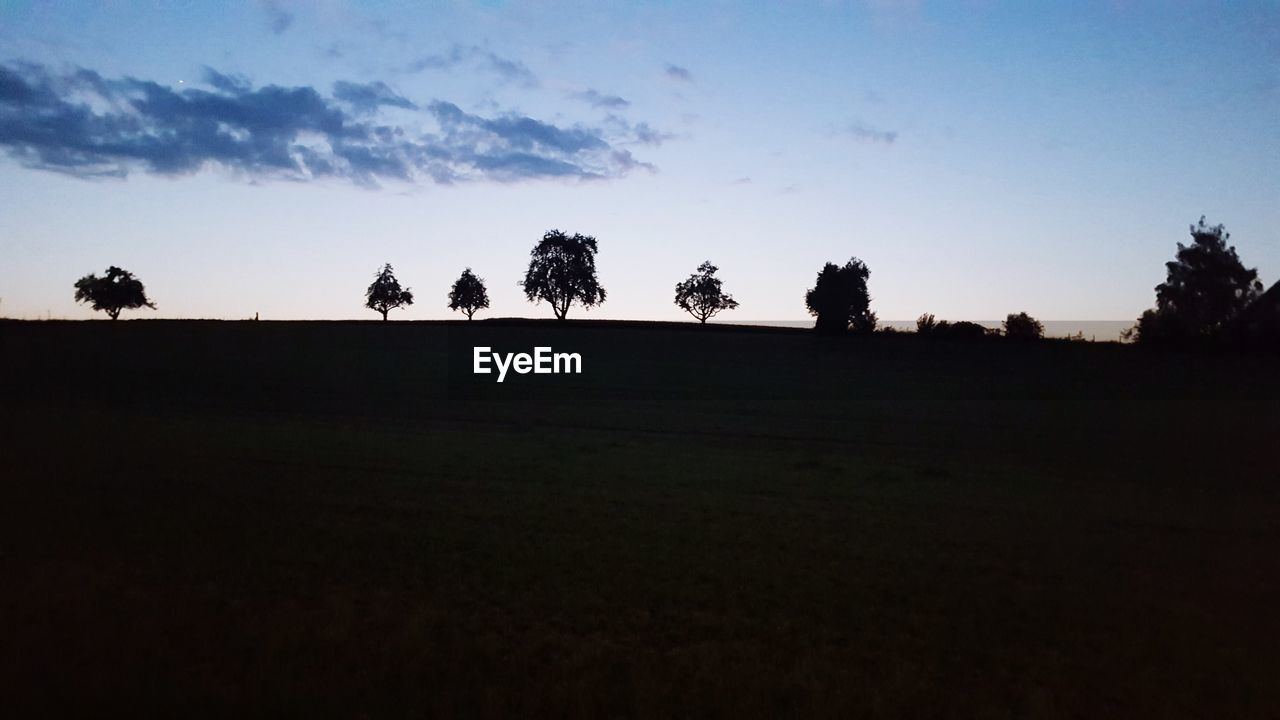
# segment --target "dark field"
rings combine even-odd
[[[3,705],[28,712],[250,714],[534,716],[1219,717],[1275,715],[1280,704],[1280,364],[1275,357],[1151,353],[1113,345],[926,342],[909,336],[823,341],[806,333],[632,324],[242,323],[160,322],[0,323],[0,544]],[[500,385],[460,373],[474,343],[581,352],[583,376],[512,376]]]

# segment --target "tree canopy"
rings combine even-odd
[[[116,320],[122,310],[144,307],[155,309],[155,305],[146,296],[143,284],[132,273],[115,266],[109,266],[102,278],[92,274],[84,276],[75,283],[75,301],[91,303],[94,310],[105,311],[112,320]]]
[[[1003,324],[1004,335],[1011,339],[1028,340],[1041,339],[1044,334],[1044,328],[1042,323],[1025,312],[1014,314],[1009,314]]]
[[[380,313],[385,322],[388,318],[388,313],[393,309],[411,305],[413,301],[413,294],[409,288],[402,288],[399,282],[395,277],[392,267],[388,262],[377,274],[374,281],[367,289],[365,306]]]
[[[841,334],[852,328],[855,332],[867,333],[875,330],[877,320],[875,314],[870,311],[870,297],[867,284],[870,272],[865,263],[854,257],[842,267],[827,262],[819,273],[814,287],[808,290],[806,297],[806,305],[810,314],[816,317],[815,327],[820,334]]]
[[[463,312],[469,321],[477,310],[489,308],[489,300],[483,279],[476,276],[468,266],[455,282],[449,294],[449,303],[448,307],[452,310]]]
[[[1247,269],[1240,260],[1234,247],[1226,244],[1230,236],[1223,225],[1209,226],[1202,215],[1197,225],[1189,226],[1193,241],[1189,246],[1179,243],[1174,261],[1166,263],[1167,280],[1156,287],[1156,307],[1143,313],[1137,324],[1137,340],[1144,343],[1165,342],[1187,342],[1219,339],[1241,313],[1263,293],[1256,269]]]
[[[525,279],[520,283],[529,302],[546,301],[551,305],[556,318],[563,320],[572,304],[577,302],[587,309],[604,303],[607,291],[598,282],[595,264],[597,244],[596,238],[575,233],[572,237],[555,228],[547,232],[531,252],[531,258]]]
[[[738,303],[722,289],[722,281],[714,276],[718,269],[709,260],[699,265],[696,272],[687,279],[677,284],[675,288],[675,304],[703,323],[721,311],[738,308]]]

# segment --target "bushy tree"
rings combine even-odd
[[[925,336],[953,340],[972,340],[986,337],[991,331],[979,324],[967,321],[950,322],[945,320],[938,320],[931,314],[926,313],[917,318],[917,334]]]
[[[520,283],[529,302],[547,301],[551,306],[556,319],[564,320],[572,303],[577,302],[587,309],[605,302],[607,292],[599,284],[594,260],[598,249],[596,238],[575,233],[571,237],[556,228],[547,232],[531,252],[531,258],[525,279]]]
[[[1143,313],[1137,323],[1137,341],[1144,343],[1205,341],[1221,338],[1233,322],[1263,291],[1256,269],[1245,269],[1233,246],[1226,245],[1230,236],[1223,225],[1208,226],[1202,216],[1197,225],[1190,226],[1192,242],[1189,246],[1179,243],[1174,261],[1167,263],[1167,280],[1156,287],[1156,307]]]
[[[1004,335],[1008,338],[1022,340],[1028,340],[1041,339],[1044,334],[1043,324],[1025,312],[1014,314],[1009,314],[1003,324]]]
[[[91,303],[94,310],[105,311],[112,320],[116,320],[122,310],[144,307],[155,309],[155,305],[146,296],[143,284],[131,273],[115,266],[110,266],[103,277],[99,277],[94,274],[85,275],[75,283],[75,301]]]
[[[468,266],[455,282],[449,294],[449,303],[448,307],[452,310],[463,312],[470,321],[475,312],[489,307],[489,300],[483,279],[476,276]]]
[[[399,282],[394,275],[392,267],[388,262],[377,274],[373,282],[366,291],[366,307],[381,313],[383,321],[388,320],[388,313],[393,309],[407,306],[413,303],[413,294],[409,288],[402,288]]]
[[[738,308],[738,303],[722,289],[722,281],[714,276],[718,269],[709,260],[699,265],[696,272],[687,279],[677,284],[675,288],[675,304],[703,323],[721,311]]]
[[[806,304],[810,314],[816,317],[815,329],[821,334],[842,334],[850,329],[860,333],[868,333],[874,331],[878,319],[869,307],[871,300],[867,285],[870,272],[865,263],[855,257],[841,267],[827,262],[818,275],[815,286],[806,293]]]

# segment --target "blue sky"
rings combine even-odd
[[[951,319],[991,319],[1022,309],[1044,319],[1129,319],[1151,305],[1166,262],[1199,215],[1226,224],[1242,257],[1269,284],[1280,278],[1280,3],[908,2],[562,4],[549,2],[417,3],[243,3],[0,3],[0,316],[91,317],[72,301],[74,279],[114,263],[137,273],[160,308],[124,317],[369,318],[361,296],[379,265],[388,261],[419,298],[403,319],[445,318],[448,286],[467,265],[488,282],[494,316],[551,317],[548,307],[528,304],[518,286],[532,244],[550,227],[596,235],[607,304],[577,317],[681,319],[671,288],[707,258],[742,306],[724,319],[804,319],[803,295],[823,263],[858,256],[870,265],[873,308],[884,319],[910,319],[925,311]]]

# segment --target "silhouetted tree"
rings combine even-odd
[[[1265,346],[1280,349],[1280,282],[1277,282],[1252,302],[1233,324],[1231,330],[1232,338],[1254,346]]]
[[[401,288],[400,284],[394,275],[392,267],[388,262],[377,274],[373,282],[366,291],[366,307],[381,313],[382,319],[386,321],[391,310],[413,304],[413,294],[409,288]]]
[[[595,238],[576,233],[571,237],[559,230],[554,229],[547,232],[531,252],[531,258],[525,279],[520,283],[529,302],[547,301],[551,305],[556,318],[564,320],[570,307],[575,301],[587,309],[605,302],[607,292],[598,282],[595,265],[597,242]]]
[[[980,324],[968,321],[959,321],[952,323],[945,323],[945,328],[940,327],[941,333],[944,337],[963,340],[971,340],[980,339],[988,336],[992,331]]]
[[[1025,312],[1015,314],[1009,314],[1003,324],[1004,333],[1007,338],[1022,340],[1042,339],[1044,332],[1044,327],[1040,322]]]
[[[131,273],[115,266],[109,266],[104,276],[100,278],[94,274],[85,275],[75,283],[75,301],[91,303],[93,309],[105,311],[112,320],[116,320],[122,310],[144,307],[155,309],[155,305],[146,296],[143,284]]]
[[[703,323],[721,311],[738,308],[738,303],[729,295],[722,290],[722,281],[714,276],[718,268],[707,261],[699,265],[696,272],[687,279],[677,284],[675,288],[675,304]]]
[[[1233,246],[1226,243],[1230,236],[1223,225],[1207,226],[1202,215],[1198,224],[1190,227],[1193,242],[1190,246],[1179,243],[1175,260],[1166,264],[1167,280],[1156,287],[1157,299],[1155,309],[1144,312],[1137,324],[1137,341],[1144,343],[1204,341],[1220,338],[1228,327],[1263,291],[1255,269],[1245,269]]]
[[[870,299],[867,284],[870,272],[865,263],[855,257],[842,267],[827,262],[817,277],[815,286],[806,293],[806,304],[810,314],[816,317],[815,329],[821,334],[841,334],[852,328],[855,332],[864,333],[874,331],[877,319],[869,309]]]
[[[475,312],[489,307],[489,300],[483,280],[472,273],[471,269],[467,267],[455,282],[449,294],[449,303],[448,307],[452,310],[463,312],[470,321]]]
[[[921,335],[925,335],[933,333],[936,329],[938,324],[933,314],[925,313],[918,317],[916,324],[916,332]],[[945,321],[942,322],[945,326]]]

